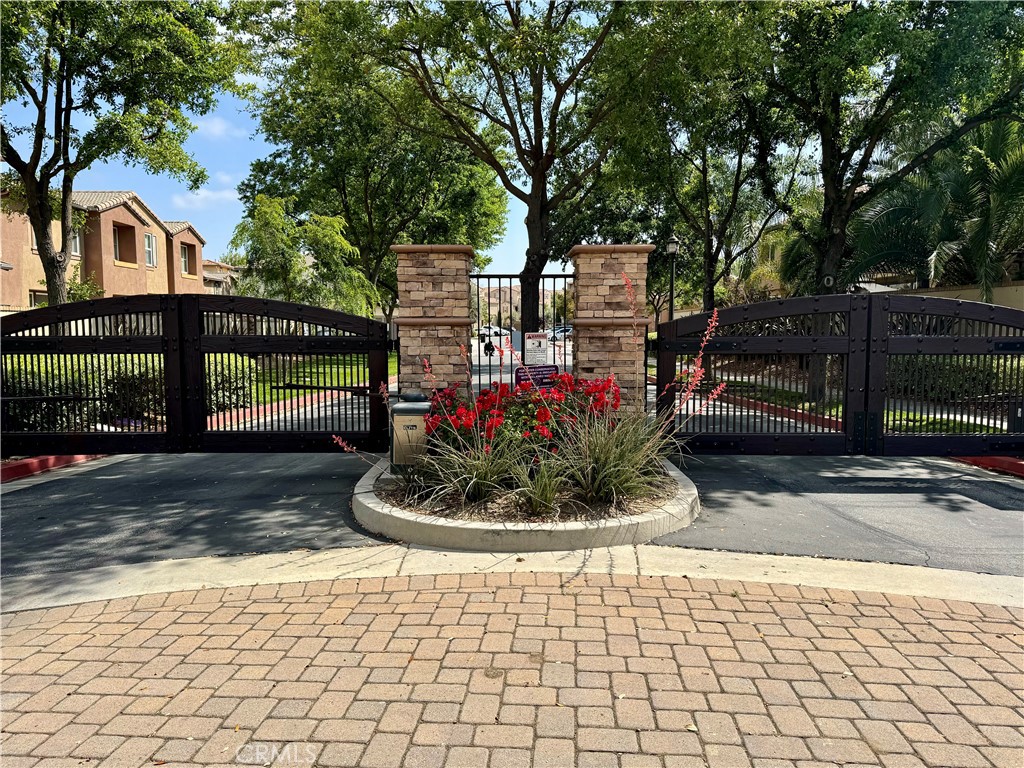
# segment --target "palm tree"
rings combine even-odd
[[[939,154],[933,161],[861,212],[849,232],[853,255],[843,274],[850,283],[873,271],[895,271],[916,274],[919,284],[978,284],[985,301],[991,301],[993,288],[1010,276],[1024,244],[1024,132],[1018,123],[1004,119],[982,126],[962,145]],[[893,154],[894,163],[908,148],[897,146]]]

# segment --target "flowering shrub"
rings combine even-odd
[[[620,409],[621,392],[613,377],[591,380],[573,377],[570,373],[553,376],[552,386],[537,388],[529,380],[514,387],[495,381],[491,388],[482,390],[472,402],[462,396],[462,388],[450,387],[435,392],[431,400],[431,411],[425,417],[427,435],[435,442],[439,441],[452,445],[463,441],[481,438],[487,443],[507,437],[520,439],[538,446],[544,446],[554,442],[550,449],[557,451],[557,437],[568,424],[576,424],[583,414],[602,414]]]
[[[693,397],[702,397],[703,403],[692,415],[698,415],[723,392],[725,383],[704,382],[703,352],[717,325],[717,312],[713,312],[698,353],[685,376],[680,376],[661,394],[675,405],[656,415],[637,409],[620,409],[623,397],[615,378],[582,379],[566,373],[552,377],[550,386],[539,387],[528,381],[514,387],[496,382],[473,397],[464,385],[435,389],[425,423],[429,448],[413,466],[399,470],[406,497],[443,514],[456,513],[465,503],[485,502],[500,495],[512,503],[502,507],[501,514],[560,515],[568,509],[581,516],[601,515],[600,506],[621,507],[623,501],[651,496],[667,481],[660,461],[678,447],[676,436],[681,411]],[[468,384],[474,380],[466,348],[461,348]],[[503,368],[505,352],[522,365],[510,343],[507,349],[497,349]],[[637,302],[632,284],[625,280],[631,307]],[[434,380],[429,361],[423,360],[427,380]],[[642,337],[638,321],[632,334],[639,345]],[[344,451],[356,452],[339,438],[335,440]]]

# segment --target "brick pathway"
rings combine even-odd
[[[3,767],[264,764],[306,766],[622,767],[805,768],[840,765],[1020,768],[1024,763],[1024,611],[985,605],[813,588],[661,577],[496,574],[396,577],[162,594],[3,616]]]

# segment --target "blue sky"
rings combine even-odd
[[[244,102],[230,95],[224,95],[215,111],[195,121],[198,127],[185,147],[206,169],[209,175],[207,185],[191,193],[183,183],[169,176],[152,176],[140,167],[129,167],[118,161],[96,165],[79,175],[76,184],[77,190],[133,190],[159,216],[166,220],[187,220],[193,223],[206,240],[204,258],[219,259],[226,254],[231,235],[242,215],[242,207],[238,200],[236,186],[248,175],[250,163],[268,154],[271,149],[258,132],[257,124],[246,111]],[[525,205],[511,198],[505,240],[489,252],[493,260],[488,273],[517,273],[522,270],[526,246]],[[562,268],[557,264],[548,266],[547,273],[558,273]]]

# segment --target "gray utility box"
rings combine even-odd
[[[1007,432],[1014,433],[1024,432],[1024,400],[1018,399],[1013,399],[1009,401],[1008,416]]]
[[[405,396],[391,408],[391,464],[397,466],[406,466],[414,463],[415,459],[426,452],[426,436],[424,416],[430,412],[430,402],[423,396]]]

